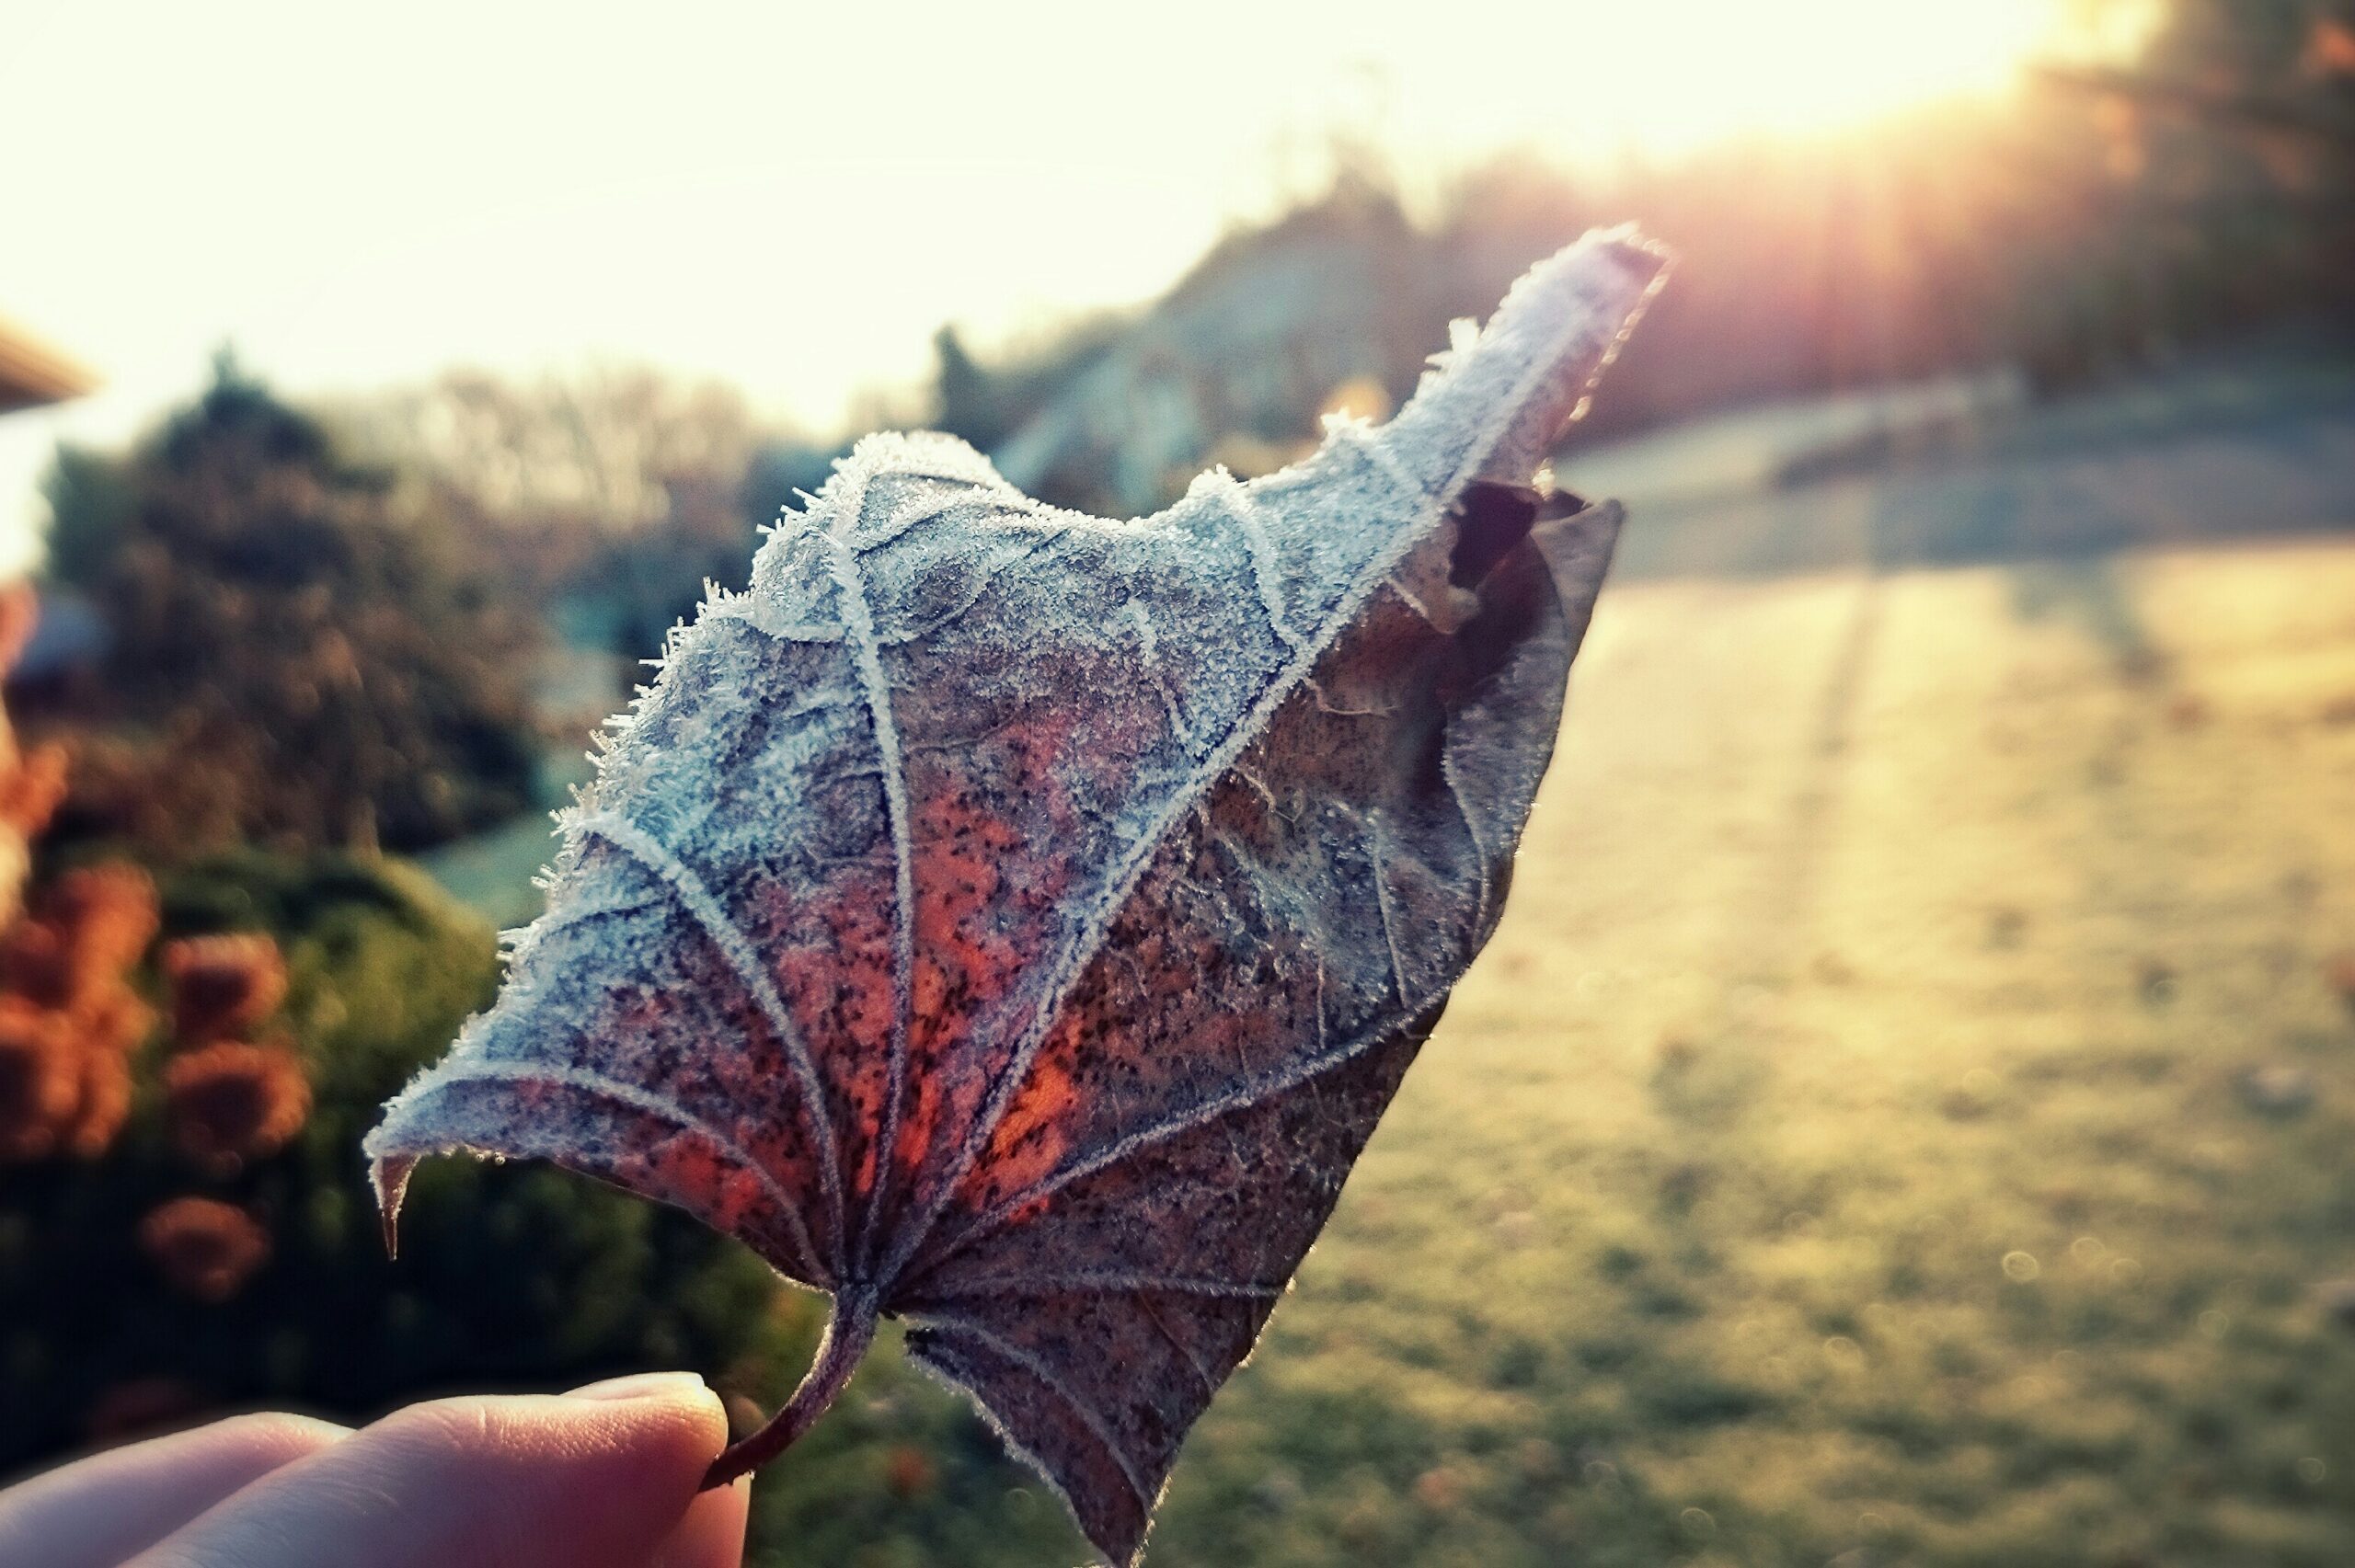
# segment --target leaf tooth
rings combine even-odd
[[[721,1155],[752,1177],[769,1195],[813,1278],[830,1286],[839,1277],[816,1249],[792,1195],[775,1173],[730,1134],[663,1093],[589,1070],[525,1061],[488,1060],[478,1057],[462,1061],[453,1059],[419,1076],[388,1105],[385,1121],[368,1136],[362,1147],[371,1150],[386,1143],[386,1133],[402,1112],[437,1092],[465,1083],[539,1083],[565,1088],[616,1104],[693,1131],[706,1139]],[[380,1157],[382,1163],[416,1162],[416,1150],[403,1150]],[[497,1162],[511,1157],[509,1150],[480,1150]],[[405,1179],[406,1168],[394,1173]],[[397,1205],[398,1190],[391,1195]]]
[[[1458,334],[1443,365],[1425,372],[1413,397],[1384,430],[1385,442],[1412,465],[1422,466],[1440,491],[1483,474],[1523,482],[1557,441],[1596,378],[1609,365],[1667,272],[1669,254],[1624,228],[1593,232],[1525,272],[1477,334]]]
[[[371,1161],[370,1176],[377,1200],[384,1243],[388,1258],[397,1257],[398,1219],[405,1197],[409,1177],[418,1162],[416,1156],[401,1156]]]

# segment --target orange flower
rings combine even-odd
[[[173,1288],[201,1301],[217,1303],[230,1299],[270,1257],[270,1239],[267,1230],[245,1211],[231,1205],[198,1196],[183,1196],[165,1203],[140,1221],[139,1243]]]
[[[248,1160],[263,1158],[282,1149],[304,1126],[310,1105],[310,1089],[298,1059],[282,1046],[260,1047],[223,1041],[179,1056],[168,1063],[164,1075],[174,1137],[183,1153],[207,1170],[228,1174]]]
[[[43,1158],[55,1150],[63,1124],[74,1115],[81,1093],[79,1062],[53,1019],[20,997],[0,996],[0,1162],[28,1162]]]
[[[40,618],[39,593],[29,579],[21,578],[0,589],[0,674],[13,669],[31,637]]]
[[[121,1052],[85,1049],[78,1059],[77,1101],[72,1115],[61,1125],[63,1149],[78,1158],[93,1159],[106,1152],[128,1118],[132,1094],[132,1078],[127,1056]]]
[[[0,985],[34,1003],[52,1010],[63,1009],[72,1000],[73,981],[65,941],[57,928],[43,921],[24,918],[0,934]]]
[[[146,1037],[154,1024],[154,1012],[126,985],[119,981],[86,1002],[82,1010],[72,1017],[73,1030],[86,1051],[125,1058]]]
[[[110,864],[67,872],[37,895],[38,918],[20,920],[0,938],[0,982],[50,1008],[77,1013],[98,1006],[122,990],[123,978],[152,941],[157,923],[156,898],[151,880],[135,867]]]
[[[928,1493],[934,1484],[935,1471],[929,1458],[920,1449],[909,1445],[896,1445],[887,1453],[885,1460],[885,1482],[890,1491],[902,1501],[909,1501]]]
[[[45,830],[65,796],[68,785],[66,751],[59,743],[46,742],[25,752],[9,766],[0,769],[0,823],[24,840],[36,837]]]
[[[2355,76],[2355,29],[2328,17],[2316,17],[2302,65],[2308,75],[2319,78]]]
[[[104,1152],[122,1127],[132,1104],[132,1084],[128,1050],[115,1042],[125,1032],[133,1042],[144,1029],[144,1008],[126,992],[116,1006],[94,1024],[43,1009],[22,996],[0,995],[0,1160],[30,1161],[63,1152],[89,1159]]]
[[[2336,952],[2324,960],[2323,972],[2326,984],[2349,1010],[2355,1010],[2355,947]]]
[[[159,921],[157,895],[151,878],[136,866],[117,863],[82,868],[63,874],[41,890],[38,899],[43,916],[58,928],[72,954],[77,976],[118,978],[138,961],[155,937]]]
[[[283,999],[288,980],[283,958],[274,941],[264,933],[239,933],[187,938],[166,944],[162,963],[171,986],[177,1035],[185,1045],[242,1035],[272,1013]]]

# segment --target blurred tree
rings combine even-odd
[[[102,689],[104,729],[87,744],[71,809],[79,824],[121,830],[158,852],[183,853],[236,839],[359,849],[422,847],[514,814],[529,805],[533,753],[521,680],[533,635],[528,620],[500,604],[487,578],[460,567],[445,514],[396,506],[392,475],[349,463],[322,425],[281,402],[224,354],[207,391],[121,459],[63,452],[48,485],[60,547],[52,569],[93,600],[110,629]]]
[[[936,332],[935,423],[938,429],[958,435],[982,450],[988,451],[1010,433],[1009,411],[1005,405],[1001,380],[985,370],[965,347],[955,325],[946,323]]]
[[[53,578],[75,584],[90,584],[102,574],[109,555],[130,524],[136,498],[124,464],[113,455],[62,443],[40,484],[52,521],[47,540],[48,571]]]
[[[765,523],[788,508],[798,509],[800,494],[816,492],[830,477],[835,462],[848,452],[847,443],[827,446],[796,439],[779,437],[764,444],[754,456],[744,484],[747,511]]]
[[[2097,155],[2094,177],[2085,182],[2086,218],[2051,256],[2055,291],[2031,365],[2051,381],[2146,356],[2215,332],[2300,316],[2345,315],[2355,304],[2355,5],[2347,0],[2165,0],[2138,57],[2127,63],[2059,65],[2041,74],[2057,98],[2058,123]],[[2114,0],[2088,0],[2095,17],[2124,9]]]
[[[934,336],[936,364],[927,424],[961,438],[986,452],[993,450],[1041,410],[1057,394],[1112,352],[1131,325],[1126,315],[1099,312],[1065,322],[1045,335],[1009,343],[987,364],[974,354],[955,324],[944,324]]]
[[[697,602],[706,578],[741,588],[753,546],[755,522],[775,511],[754,504],[758,467],[773,449],[799,449],[809,443],[763,432],[738,390],[716,381],[683,379],[646,365],[605,364],[521,381],[474,369],[449,372],[427,385],[346,405],[332,416],[360,447],[394,465],[417,490],[419,506],[456,518],[490,574],[573,634],[630,662],[658,651],[665,630]]]
[[[553,519],[603,533],[627,532],[659,521],[666,509],[663,484],[676,475],[740,468],[751,446],[752,426],[740,395],[720,383],[678,383],[649,366],[605,366],[517,383],[480,370],[452,371],[421,388],[393,394],[375,406],[396,432],[396,452],[467,497],[483,515],[500,525],[533,527]]]

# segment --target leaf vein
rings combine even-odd
[[[1408,981],[1396,923],[1396,915],[1388,886],[1387,867],[1388,860],[1384,831],[1379,813],[1367,813],[1371,870],[1394,988],[1402,1004],[1406,1001]]]
[[[909,1314],[910,1323],[945,1336],[963,1335],[1028,1373],[1065,1404],[1103,1448],[1144,1510],[1150,1513],[1154,1498],[1101,1413],[1083,1398],[1042,1358],[969,1319],[939,1314]]]
[[[811,1054],[773,980],[743,934],[700,876],[652,836],[616,813],[602,812],[579,818],[576,831],[605,840],[665,882],[725,956],[787,1049],[800,1083],[818,1152],[821,1185],[832,1217],[839,1273],[844,1215],[836,1146],[822,1084]]]
[[[1105,1293],[1155,1292],[1270,1300],[1283,1294],[1283,1286],[1223,1280],[1201,1276],[1166,1276],[1146,1273],[1086,1271],[1068,1274],[988,1277],[932,1287],[924,1294],[943,1298],[985,1295],[1072,1292]]]
[[[855,667],[869,709],[894,855],[895,919],[893,954],[893,1007],[885,1101],[873,1157],[875,1172],[857,1243],[859,1267],[869,1260],[886,1196],[906,1086],[913,1003],[915,896],[910,802],[898,727],[862,574],[856,553],[838,532],[832,539],[831,561]],[[846,526],[864,511],[864,485],[860,492],[839,514]]]
[[[1275,549],[1265,519],[1247,486],[1234,483],[1224,495],[1231,512],[1239,524],[1261,604],[1272,633],[1296,655],[1304,646],[1303,637],[1292,627],[1282,598],[1277,567],[1271,557]]]
[[[428,1087],[429,1094],[465,1082],[548,1082],[602,1097],[680,1126],[708,1139],[720,1153],[754,1176],[775,1202],[815,1284],[829,1284],[833,1277],[819,1255],[794,1198],[772,1172],[740,1144],[671,1098],[583,1069],[548,1067],[522,1062],[480,1061],[453,1068]]]
[[[844,635],[842,627],[779,620],[776,606],[766,595],[755,592],[730,595],[712,601],[704,611],[708,617],[740,622],[778,641],[818,644],[839,642]]]
[[[983,1236],[1003,1227],[1015,1214],[1077,1181],[1122,1162],[1142,1150],[1212,1123],[1302,1085],[1344,1065],[1397,1031],[1394,1021],[1361,1031],[1337,1046],[1258,1081],[1243,1085],[1124,1136],[1094,1155],[1068,1164],[980,1214],[941,1248],[939,1257],[945,1261]]]
[[[1196,1376],[1207,1400],[1215,1397],[1221,1382],[1196,1354],[1191,1346],[1178,1336],[1149,1296],[1139,1295],[1137,1305],[1146,1319]]]
[[[894,1247],[881,1276],[891,1278],[914,1255],[1003,1119],[1076,983],[1177,820],[1200,804],[1201,791],[1175,791],[1115,868],[1085,924],[1063,947],[1047,976],[1043,1000],[925,1209]],[[1276,671],[1257,700],[1237,716],[1192,775],[1206,787],[1222,777],[1299,682],[1311,673],[1315,661],[1365,601],[1391,574],[1461,488],[1488,460],[1503,430],[1488,430],[1464,453],[1446,478],[1435,487],[1416,484],[1417,526],[1404,528],[1364,563],[1331,608],[1318,637]],[[1503,406],[1522,407],[1554,357],[1534,354]],[[1387,442],[1387,434],[1365,437],[1361,448]],[[1384,472],[1412,473],[1395,462],[1382,464]]]

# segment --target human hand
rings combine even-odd
[[[701,1477],[728,1437],[719,1400],[693,1374],[651,1374],[592,1385],[562,1396],[469,1396],[411,1405],[358,1431],[286,1413],[240,1416],[86,1458],[0,1492],[0,1563],[63,1568],[738,1568],[742,1551],[750,1479],[698,1495]]]

